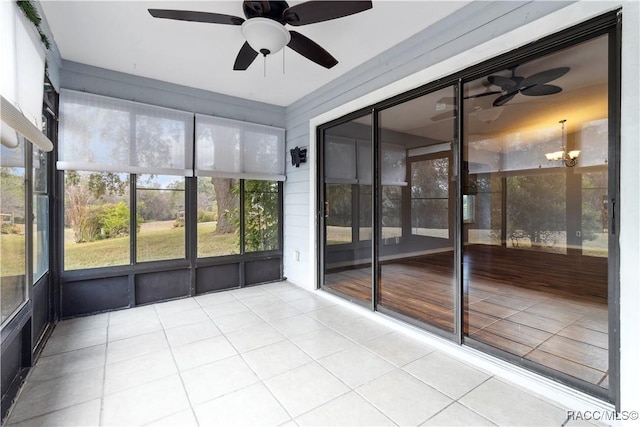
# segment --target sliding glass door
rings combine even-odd
[[[470,69],[370,107],[367,113],[355,114],[322,127],[320,136],[323,216],[321,231],[323,239],[321,286],[391,316],[602,397],[616,398],[618,349],[616,295],[616,193],[618,187],[616,61],[614,25],[609,21],[588,31],[582,27]]]
[[[609,173],[608,36],[604,35],[531,61],[525,61],[468,82],[465,86],[463,162],[466,166],[464,177],[464,195],[474,207],[474,215],[463,224],[464,294],[464,334],[468,343],[480,343],[499,350],[501,354],[524,360],[528,364],[559,372],[580,382],[606,389],[609,383],[608,291],[609,231],[608,227]],[[496,93],[487,105],[478,105],[473,95],[488,88]]]
[[[437,332],[453,333],[455,324],[454,307],[455,284],[454,263],[455,186],[450,184],[453,171],[453,143],[456,122],[454,88],[450,86],[379,111],[379,136],[381,155],[381,180],[380,184],[381,232],[379,236],[379,273],[377,309],[422,325]]]
[[[324,216],[323,238],[324,242],[324,262],[323,268],[324,288],[340,294],[351,300],[367,305],[371,304],[373,292],[372,279],[372,147],[371,139],[372,133],[371,116],[366,115],[327,129],[323,134],[323,192],[322,196]]]

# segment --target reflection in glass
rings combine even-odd
[[[377,306],[448,332],[454,332],[454,285],[452,229],[453,221],[453,189],[449,184],[451,177],[451,150],[454,133],[454,97],[453,88],[449,87],[380,111],[381,173],[382,230],[380,245],[380,279]]]
[[[371,241],[372,211],[371,188],[371,117],[367,115],[328,129],[324,132],[323,139],[324,160],[325,228],[325,264],[324,287],[332,289],[361,302],[370,302],[372,298]]]
[[[42,275],[48,271],[49,267],[49,199],[47,194],[35,194],[33,202],[34,217],[33,222],[33,283],[35,283]]]
[[[464,221],[463,230],[464,334],[473,340],[597,386],[608,388],[608,281],[607,276],[608,112],[607,35],[466,83],[464,97],[463,193],[473,218]],[[562,160],[563,153],[580,151],[576,164]],[[497,93],[490,96],[474,96],[487,91]],[[486,112],[497,111],[488,121]]]
[[[186,258],[185,247],[185,178],[176,176],[150,175],[137,175],[136,203],[137,211],[137,262],[141,262],[174,259],[182,259]]]
[[[213,178],[205,177],[198,177],[197,210],[197,257],[207,257],[236,254],[240,253],[239,226],[238,218],[239,208],[239,181],[235,179],[218,177]]]

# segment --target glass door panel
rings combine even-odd
[[[467,203],[463,228],[464,331],[467,342],[480,342],[520,358],[530,365],[540,365],[594,387],[608,388],[608,199],[608,36],[597,38],[484,77],[465,84],[463,164],[463,197]]]
[[[340,294],[350,299],[370,306],[372,299],[372,254],[371,233],[372,227],[371,134],[371,117],[367,115],[325,130],[323,136],[323,160],[324,232],[324,243],[323,288]]]
[[[381,169],[381,220],[378,301],[377,308],[452,333],[454,330],[454,301],[455,289],[453,229],[455,225],[454,207],[455,187],[450,185],[452,172],[452,148],[455,126],[454,91],[452,86],[380,111],[379,122]]]

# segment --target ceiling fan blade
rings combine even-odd
[[[243,8],[245,15],[247,19],[254,17],[260,17],[266,14],[270,11],[270,1],[261,1],[243,0]]]
[[[515,81],[510,78],[505,77],[497,75],[490,75],[492,76],[488,76],[488,81],[493,85],[500,86],[503,90],[507,90],[516,86],[517,84]]]
[[[474,95],[470,95],[464,98],[465,99],[479,98],[492,95],[503,93],[500,91],[486,91],[488,92],[484,92]]]
[[[535,85],[521,90],[521,93],[528,96],[542,96],[549,95],[561,92],[562,88],[558,86],[552,85],[547,85],[541,84],[543,85]]]
[[[244,19],[240,17],[229,15],[205,12],[178,10],[154,9],[148,9],[149,13],[156,18],[161,18],[186,21],[232,25],[241,25],[244,21]]]
[[[362,12],[372,8],[372,1],[324,1],[312,0],[295,5],[285,10],[283,14],[283,18],[287,24],[298,26],[331,20]]]
[[[246,70],[252,63],[259,54],[253,50],[246,41],[241,48],[236,58],[234,65],[234,70]]]
[[[519,91],[515,91],[506,94],[499,97],[493,102],[493,106],[496,107],[501,106],[505,104],[511,100],[518,92]]]
[[[336,65],[338,62],[334,57],[323,48],[307,37],[295,31],[290,31],[291,39],[288,45],[292,49],[310,60],[328,69]]]
[[[566,74],[570,69],[570,67],[561,67],[559,68],[551,69],[540,72],[533,75],[527,78],[522,82],[522,86],[525,87],[544,84],[554,80]]]

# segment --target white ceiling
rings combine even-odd
[[[240,48],[244,42],[239,26],[221,25],[158,19],[149,16],[148,8],[191,10],[220,13],[244,17],[241,0],[224,1],[63,1],[43,0],[41,5],[63,59],[117,71],[281,106],[287,106],[343,74],[454,12],[470,1],[385,1],[373,0],[373,8],[362,13],[334,20],[295,28],[330,52],[340,63],[329,70],[315,64],[288,48],[284,48],[284,74],[282,51],[266,59],[266,65],[259,56],[247,71],[233,71],[233,64]],[[290,6],[301,2],[289,1]]]

